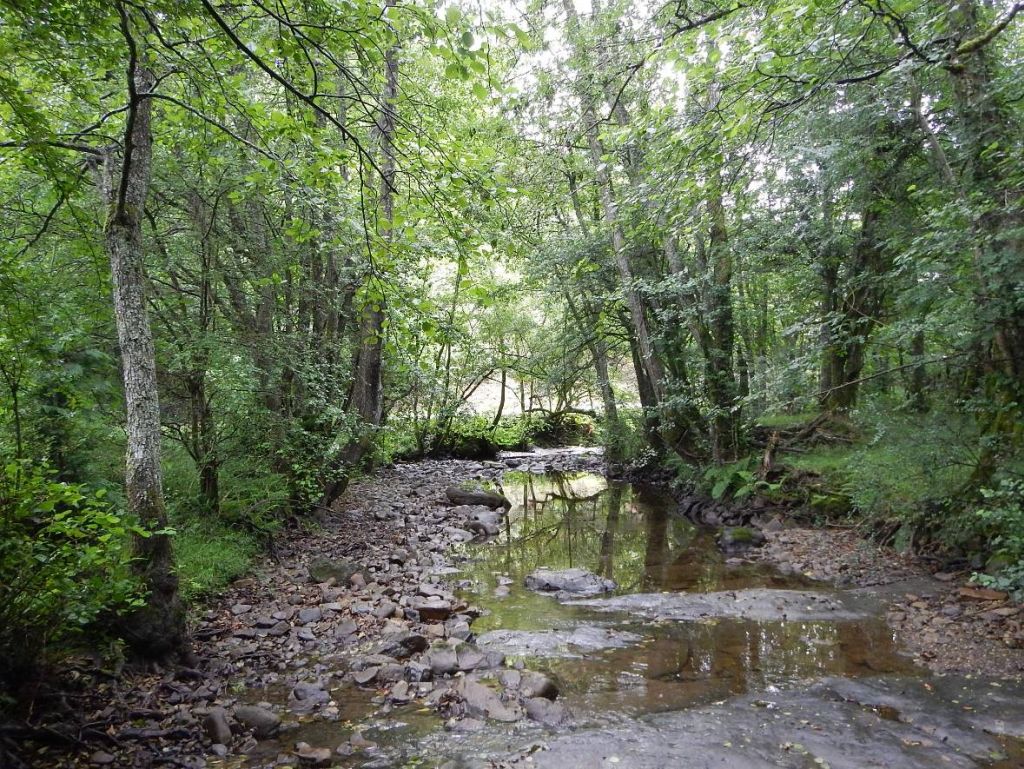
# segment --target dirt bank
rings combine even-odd
[[[899,635],[901,644],[914,655],[916,661],[934,671],[1019,679],[1024,675],[1024,613],[1005,593],[983,589],[969,583],[971,572],[949,573],[938,571],[932,562],[863,540],[853,528],[797,528],[766,532],[768,543],[751,557],[773,564],[784,572],[798,573],[842,587],[869,589],[889,601],[888,622]]]

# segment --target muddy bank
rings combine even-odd
[[[1024,613],[1005,593],[983,589],[970,584],[970,572],[950,573],[936,570],[936,563],[861,539],[854,528],[797,528],[766,532],[766,546],[750,552],[750,558],[777,566],[783,573],[803,575],[811,579],[849,588],[869,588],[887,607],[886,619],[898,634],[901,642],[918,663],[936,672],[1024,679]]]

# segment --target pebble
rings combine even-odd
[[[313,607],[309,608],[303,608],[298,613],[299,622],[303,624],[310,624],[319,621],[322,617],[322,610],[318,607]]]

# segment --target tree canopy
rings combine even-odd
[[[179,592],[192,590],[172,551],[214,529],[257,547],[280,522],[331,507],[354,474],[395,458],[487,451],[572,434],[590,414],[612,463],[657,457],[724,492],[740,490],[750,461],[779,444],[771,426],[805,415],[901,428],[947,445],[960,470],[919,496],[910,524],[952,545],[1007,536],[999,521],[1019,513],[1005,491],[1020,479],[1024,392],[1024,49],[1019,2],[964,0],[673,0],[516,0],[494,4],[336,0],[0,1],[0,200],[0,415],[5,543],[52,530],[54,512],[68,509],[97,554],[90,566],[119,576],[72,617],[63,605],[33,606],[16,622],[57,622],[72,636],[117,603],[123,636],[150,657],[187,653]],[[29,553],[4,543],[0,564],[9,574],[32,574]],[[31,603],[23,588],[3,579],[0,604]],[[956,527],[937,520],[925,497],[958,512]],[[969,518],[995,493],[1005,513]]]

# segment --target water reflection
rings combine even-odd
[[[472,600],[490,611],[473,626],[477,633],[499,628],[536,631],[569,629],[584,625],[609,625],[644,636],[643,643],[566,658],[528,659],[529,666],[549,670],[561,680],[566,701],[583,719],[599,721],[702,704],[741,693],[825,675],[863,675],[911,670],[910,662],[898,654],[893,635],[882,619],[854,622],[759,622],[717,619],[697,622],[650,622],[630,617],[595,613],[525,590],[522,579],[538,567],[584,567],[616,581],[621,593],[671,591],[701,592],[759,587],[807,589],[815,584],[803,578],[784,576],[761,564],[729,562],[714,545],[713,533],[672,514],[673,501],[649,489],[607,482],[597,476],[528,476],[506,476],[503,492],[518,503],[509,513],[503,533],[493,541],[470,549],[474,561],[467,572],[474,585]],[[512,578],[511,594],[500,597],[492,593],[500,577]]]
[[[544,565],[553,568],[583,567],[618,582],[620,592],[648,592],[664,590],[706,591],[751,587],[800,587],[812,584],[801,577],[784,577],[768,567],[756,564],[729,565],[714,545],[713,532],[671,514],[673,500],[656,490],[611,482],[591,474],[538,476],[522,473],[507,474],[502,491],[516,504],[508,516],[502,533],[485,547],[487,565],[519,578]]]
[[[469,579],[468,598],[488,612],[472,626],[477,635],[496,629],[535,631],[568,630],[589,626],[611,627],[641,637],[636,644],[566,657],[526,658],[529,668],[551,672],[560,683],[563,700],[575,714],[577,724],[607,724],[639,715],[691,707],[826,675],[852,676],[912,671],[909,661],[899,655],[891,632],[881,619],[855,622],[648,621],[565,604],[522,588],[523,577],[540,566],[588,568],[618,582],[618,592],[690,591],[699,592],[757,587],[794,588],[811,586],[808,580],[782,576],[765,565],[729,563],[715,547],[712,532],[672,515],[673,502],[653,490],[612,483],[594,475],[552,476],[506,475],[503,491],[515,503],[500,534],[488,543],[466,546],[470,561],[463,576]],[[248,758],[249,766],[275,765],[278,753],[289,753],[296,740],[335,747],[357,730],[390,754],[391,765],[440,765],[449,757],[499,755],[509,747],[510,734],[536,729],[536,725],[487,723],[478,733],[445,732],[438,716],[415,702],[384,715],[379,693],[347,687],[335,693],[339,722],[308,721],[295,731],[261,744]],[[250,692],[248,699],[267,699],[284,706],[288,698],[287,687]],[[340,766],[361,766],[370,756],[359,754],[338,760]],[[502,578],[512,578],[508,595],[494,593]],[[234,767],[236,758],[213,766]]]

